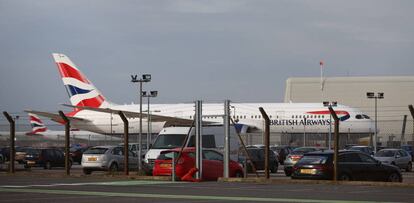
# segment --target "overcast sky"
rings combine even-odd
[[[25,109],[53,111],[62,108],[59,103],[70,103],[51,54],[55,52],[66,54],[87,76],[110,101],[121,104],[137,102],[137,84],[130,83],[130,74],[152,73],[152,82],[144,85],[144,90],[159,90],[159,97],[152,101],[159,103],[191,102],[197,99],[202,99],[207,102],[218,102],[228,99],[238,102],[283,102],[285,82],[288,77],[320,77],[319,60],[325,60],[325,76],[361,76],[414,75],[414,1],[348,0],[344,1],[246,0],[200,0],[196,1],[178,0],[163,1],[151,0],[146,1],[132,0],[113,1],[95,0],[25,0],[0,0],[0,111],[21,112]]]

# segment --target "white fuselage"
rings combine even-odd
[[[274,133],[280,133],[284,132],[289,133],[328,133],[331,124],[332,130],[334,121],[330,117],[329,110],[321,104],[315,103],[231,103],[231,116],[238,124],[242,124],[250,127],[251,131],[261,131],[264,127],[264,120],[258,108],[262,106],[271,119],[270,131]],[[86,110],[82,110],[76,114],[76,117],[83,118],[92,121],[88,124],[82,123],[72,122],[73,126],[80,129],[100,133],[110,134],[108,133],[122,134],[124,129],[122,119],[116,114],[112,114]],[[347,106],[339,105],[333,110],[342,112],[337,116],[345,118],[340,123],[340,132],[345,133],[369,133],[373,132],[373,121],[367,117],[357,118],[357,115],[364,115],[360,110]],[[186,104],[151,104],[150,111],[152,115],[156,115],[181,118],[190,120],[194,119],[194,103]],[[223,123],[223,119],[220,115],[224,115],[224,104],[220,103],[206,103],[202,105],[203,113],[203,120],[211,122]],[[110,109],[139,112],[139,105],[131,104],[133,105],[111,105]],[[139,118],[129,118],[129,133],[139,133]],[[151,122],[151,133],[158,133],[164,126],[164,122]],[[143,117],[142,124],[142,132],[146,133],[148,129],[146,116]],[[147,105],[143,105],[144,115],[147,109]]]
[[[15,132],[15,139],[18,141],[45,140],[50,140],[54,141],[61,140],[65,140],[65,131],[57,131],[47,130],[47,131],[34,134],[32,134],[25,132]],[[108,140],[117,141],[121,141],[122,139],[118,137],[112,136],[107,136],[105,135],[92,132],[84,131],[70,131],[70,138],[73,139],[87,140],[94,141],[104,141]],[[6,132],[0,132],[0,141],[6,141],[10,139],[10,132],[4,131]]]

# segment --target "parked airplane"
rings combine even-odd
[[[32,127],[32,131],[25,134],[27,135],[40,136],[41,136],[49,140],[64,140],[65,138],[65,131],[53,131],[48,129],[37,115],[30,113],[29,112],[29,117],[30,123]],[[70,134],[70,139],[77,139],[95,141],[106,141],[104,140],[122,141],[122,139],[118,137],[110,136],[87,131],[82,131],[74,129],[71,129]]]
[[[118,134],[123,134],[123,122],[117,114],[120,110],[128,117],[129,121],[130,133],[139,133],[139,105],[135,104],[127,105],[119,105],[109,102],[103,95],[87,78],[75,65],[68,57],[62,54],[52,54],[56,63],[64,85],[70,98],[71,105],[64,105],[75,108],[72,112],[66,114],[71,121],[71,125],[77,128],[89,131],[108,134],[112,132]],[[321,103],[232,103],[232,108],[231,116],[242,128],[246,132],[263,131],[263,119],[258,108],[262,106],[271,119],[270,132],[304,133],[327,133],[333,120],[330,116],[328,109]],[[152,125],[152,133],[158,133],[164,126],[181,125],[191,125],[194,118],[194,103],[184,104],[151,104],[152,113],[151,117]],[[337,105],[334,109],[341,119],[340,132],[353,133],[371,133],[373,128],[373,121],[358,109],[342,105]],[[203,106],[203,119],[208,123],[222,123],[222,118],[216,115],[223,114],[224,105],[221,103],[205,103]],[[58,114],[27,110],[42,116],[48,117],[55,121],[64,122]],[[143,132],[147,132],[147,124],[146,113],[143,113]]]
[[[29,121],[33,131],[27,132],[15,132],[15,136],[16,140],[23,141],[37,140],[41,139],[46,141],[52,140],[56,141],[57,140],[65,140],[65,131],[53,131],[48,129],[37,115],[29,113]],[[85,140],[96,141],[103,141],[107,140],[118,141],[124,141],[121,138],[107,135],[100,134],[92,132],[76,130],[75,128],[70,131],[70,138],[73,139]],[[5,141],[10,139],[10,131],[2,131],[0,134],[0,140]]]

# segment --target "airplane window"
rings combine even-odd
[[[357,114],[355,118],[358,119],[363,119],[362,115],[358,114],[358,116]]]
[[[251,117],[253,120],[253,115]]]
[[[370,117],[366,115],[364,115],[362,116],[366,119],[370,119]]]
[[[260,119],[261,117],[259,114],[258,118]]]
[[[270,118],[272,118],[272,115],[270,115]]]
[[[322,115],[322,118],[324,118],[324,115]]]
[[[254,116],[254,118],[257,118],[257,116]]]
[[[303,116],[299,115],[299,119],[300,118]]]

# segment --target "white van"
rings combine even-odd
[[[154,142],[152,146],[147,152],[144,160],[146,164],[148,164],[151,169],[153,167],[155,160],[159,155],[161,151],[176,148],[180,148],[183,144],[187,135],[190,134],[189,138],[184,145],[187,147],[195,147],[195,127],[191,128],[191,132],[190,133],[190,127],[167,127],[162,129]],[[203,135],[202,138],[202,142],[203,148],[210,148],[216,149],[223,152],[224,148],[224,126],[205,126],[202,131]],[[239,139],[233,126],[230,126],[230,158],[236,161],[238,160],[239,144]]]

